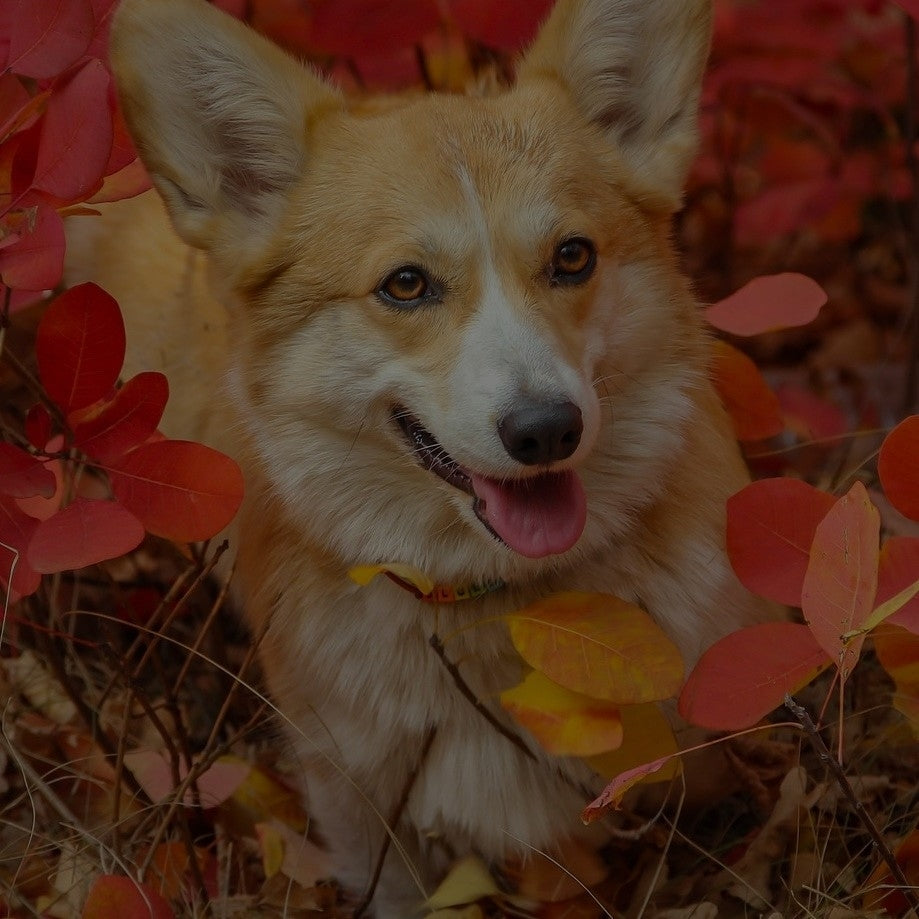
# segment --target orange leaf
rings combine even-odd
[[[774,330],[804,325],[814,320],[827,300],[827,295],[817,283],[805,275],[794,273],[784,273],[755,278],[732,295],[708,307],[705,311],[705,317],[710,324],[723,331],[740,336],[751,336]]]
[[[683,678],[683,664],[678,650],[646,612],[612,595],[575,592],[556,593],[508,616],[510,633],[515,646],[526,662],[561,685],[576,692],[622,704],[659,700],[677,694]]]
[[[567,689],[555,683],[538,671],[531,671],[521,684],[501,693],[500,699],[503,708],[507,711],[536,738],[544,749],[555,755],[589,756],[615,749],[622,743],[623,729],[618,707],[608,701],[596,699]]]
[[[82,919],[154,919],[175,919],[173,911],[167,901],[153,888],[126,877],[113,875],[102,875],[95,880],[86,899],[82,914]]]
[[[844,678],[856,664],[864,639],[864,634],[849,634],[860,630],[873,610],[877,586],[879,555],[879,513],[872,503],[863,484],[857,481],[845,496],[837,501],[817,527],[802,588],[802,609],[805,618],[820,645],[840,668]]]
[[[807,626],[789,622],[772,622],[745,628],[723,638],[705,652],[688,678],[679,700],[679,712],[689,723],[712,730],[739,730],[755,724],[782,703],[786,694],[793,693],[809,682],[832,662]]]
[[[186,441],[165,440],[142,445],[107,468],[116,498],[137,516],[150,533],[181,542],[191,542],[211,538],[227,526],[236,514],[243,497],[243,478],[238,465],[227,456],[203,445]]]
[[[886,496],[898,511],[911,519],[919,520],[919,476],[916,459],[919,454],[919,415],[913,415],[901,422],[885,439],[881,447],[878,462],[878,471]]]
[[[735,436],[742,441],[753,441],[766,439],[780,434],[784,427],[777,397],[765,381],[753,361],[737,349],[725,342],[716,341],[712,371],[714,383],[733,424]]]
[[[785,605],[800,606],[802,587],[809,560],[811,545],[818,525],[836,502],[832,496],[798,480],[783,478],[774,478],[751,483],[727,501],[727,550],[732,567],[743,585],[756,594]]]

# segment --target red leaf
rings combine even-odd
[[[0,547],[3,551],[0,555],[0,584],[12,588],[13,600],[31,594],[38,588],[41,579],[40,574],[33,569],[26,558],[26,549],[38,525],[38,521],[26,515],[10,500],[0,496]],[[14,573],[10,584],[10,570]],[[0,596],[0,608],[2,608],[2,596]]]
[[[713,379],[721,399],[731,419],[737,439],[743,441],[763,440],[781,433],[784,427],[777,398],[754,363],[749,357],[725,342],[719,341],[715,343],[714,360],[712,370]]]
[[[41,93],[31,96],[22,83],[15,75],[8,73],[0,76],[0,143],[5,143],[14,133],[29,128],[41,113],[48,96],[47,92]]]
[[[839,408],[827,400],[804,388],[790,384],[783,384],[775,391],[787,426],[803,440],[818,440],[834,438],[847,433],[850,429],[845,413]]]
[[[705,317],[710,324],[723,331],[740,336],[751,336],[774,330],[804,325],[816,318],[820,309],[827,302],[827,295],[815,281],[801,274],[784,273],[755,278],[732,295],[708,307],[705,311]]]
[[[65,246],[63,222],[54,208],[44,204],[29,209],[23,216],[18,240],[0,250],[0,275],[7,286],[27,290],[43,290],[55,287],[61,279]]]
[[[30,542],[27,555],[30,565],[43,574],[81,568],[124,555],[138,546],[144,537],[144,527],[137,518],[117,502],[78,497],[66,507],[39,524]]]
[[[526,4],[508,3],[497,3],[492,0],[447,0],[451,14],[465,34],[476,41],[489,47],[504,51],[518,51],[535,38],[539,26],[547,16],[553,5],[552,0],[530,0]]]
[[[146,441],[157,429],[169,396],[168,381],[164,375],[156,372],[144,372],[132,378],[118,391],[113,399],[91,414],[86,411],[72,415],[68,419],[73,427],[75,445],[95,460],[104,463],[113,461]]]
[[[30,408],[27,414],[24,427],[26,436],[30,444],[38,450],[44,450],[52,435],[53,422],[50,415],[44,405],[37,403]]]
[[[95,20],[91,3],[86,0],[12,0],[10,40],[8,66],[15,73],[38,79],[54,77],[76,62],[86,52],[94,32]]]
[[[581,818],[584,823],[588,824],[602,817],[611,808],[618,809],[624,796],[629,789],[649,775],[658,772],[673,756],[658,758],[652,762],[630,769],[614,778],[601,793],[598,797],[589,803],[582,813]]]
[[[90,890],[84,905],[81,919],[112,919],[117,916],[123,919],[175,919],[173,911],[168,902],[152,887],[122,876],[102,875],[95,880]]]
[[[733,633],[717,642],[703,654],[684,686],[678,704],[680,715],[692,724],[711,730],[739,730],[755,724],[783,702],[785,694],[797,692],[832,662],[807,626],[789,622],[773,622],[753,626]]]
[[[139,159],[135,159],[132,163],[115,173],[104,178],[102,186],[87,202],[92,205],[131,198],[151,188],[151,183],[148,173]]]
[[[890,432],[882,444],[878,461],[878,471],[886,496],[899,512],[914,520],[919,520],[919,471],[916,460],[919,455],[919,415],[913,415],[903,421]]]
[[[87,406],[109,395],[115,385],[123,363],[125,351],[125,332],[120,310],[115,300],[95,284],[87,283],[68,290],[53,302],[42,318],[37,334],[36,349],[40,378],[49,396],[67,413]]]
[[[862,627],[873,610],[878,578],[880,518],[863,484],[857,481],[846,495],[839,499],[817,526],[810,552],[810,559],[803,582],[801,605],[806,620],[820,645],[839,666],[844,675],[851,671],[857,661],[865,635],[846,636]]]
[[[919,580],[919,538],[903,537],[898,536],[887,539],[881,550],[878,573],[878,583],[875,607],[879,606],[912,584]],[[899,610],[888,618],[887,623],[901,626],[919,635],[919,595],[908,602]]]
[[[420,41],[426,33],[437,27],[439,19],[436,3],[431,0],[322,0],[311,6],[310,39],[317,49],[328,54],[350,57],[378,53],[380,48],[393,48],[411,46]]]
[[[221,531],[234,517],[243,497],[243,480],[238,465],[229,457],[200,444],[183,441],[164,440],[142,445],[108,468],[114,493],[118,499],[140,519],[149,532],[178,542],[189,542],[207,539]]]
[[[914,18],[919,19],[919,0],[895,0],[899,5]]]
[[[751,483],[727,501],[727,548],[732,567],[745,587],[755,593],[782,604],[799,606],[812,543],[818,525],[836,502],[832,496],[798,480],[783,478],[774,478]]]
[[[90,196],[99,186],[112,149],[113,134],[112,117],[108,101],[110,78],[105,66],[99,60],[90,60],[59,90],[53,93],[49,100],[42,128],[33,185],[63,201],[81,200]]]
[[[49,499],[54,493],[56,486],[55,477],[40,460],[14,445],[4,443],[0,443],[0,493],[13,497],[22,498],[38,495]]]

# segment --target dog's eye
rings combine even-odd
[[[550,276],[553,283],[566,284],[577,284],[587,280],[592,274],[596,264],[596,251],[593,243],[584,238],[577,237],[568,239],[559,244],[555,251],[552,262]]]
[[[397,305],[413,305],[432,296],[434,292],[433,287],[428,277],[422,270],[412,266],[405,266],[396,270],[383,281],[377,291],[378,296],[386,302]]]

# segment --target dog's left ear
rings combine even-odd
[[[711,21],[711,0],[559,0],[519,68],[519,80],[546,77],[562,82],[585,117],[605,132],[644,185],[663,194],[662,205],[678,208],[684,183],[697,143],[697,112],[702,76],[709,48]]]

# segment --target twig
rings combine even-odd
[[[436,633],[430,637],[430,644],[452,677],[458,689],[480,715],[503,736],[521,750],[526,757],[535,762],[537,758],[518,735],[501,723],[494,715],[477,697],[465,681],[460,673],[458,668],[446,655],[444,645]]]
[[[811,742],[820,759],[829,770],[870,836],[874,847],[884,860],[901,892],[914,911],[919,915],[919,896],[904,874],[894,855],[862,803],[858,799],[841,765],[828,749],[806,709],[797,703],[790,695],[785,695],[784,705],[800,723]]]
[[[436,734],[436,725],[432,725],[428,730],[424,738],[417,762],[408,777],[393,811],[388,820],[388,824],[393,833],[407,805],[410,794],[425,762]],[[392,842],[392,834],[386,833],[368,886],[362,898],[353,911],[351,919],[360,919],[369,906],[373,897],[379,882],[385,860]]]

